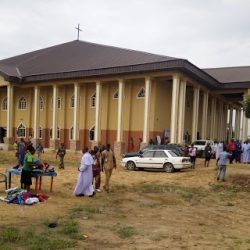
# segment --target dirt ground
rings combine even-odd
[[[209,168],[203,167],[203,160],[198,159],[196,169],[190,169],[170,174],[160,171],[128,171],[119,166],[112,176],[111,183],[111,192],[107,193],[103,190],[94,197],[73,197],[73,191],[77,177],[77,168],[82,155],[73,153],[67,153],[65,170],[58,169],[53,151],[46,151],[43,159],[55,166],[58,175],[55,180],[53,193],[49,193],[49,178],[44,178],[42,192],[51,195],[46,202],[31,206],[21,206],[0,202],[0,249],[152,249],[250,249],[250,165],[236,164],[228,166],[227,182],[216,182],[215,160],[212,160]],[[26,231],[31,232],[35,235],[44,234],[45,240],[49,242],[53,239],[69,243],[62,246],[58,244],[37,246],[41,243],[33,243],[29,245],[21,241],[21,237],[5,236],[7,228],[18,230],[19,234]],[[15,166],[14,152],[0,151],[0,172],[4,172],[8,168]],[[19,186],[19,177],[14,176],[12,186]],[[0,183],[0,196],[5,196],[3,183]],[[49,223],[57,223],[57,227],[48,229]]]

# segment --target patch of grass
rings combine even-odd
[[[72,220],[66,220],[68,221],[64,221],[62,225],[63,227],[62,231],[65,235],[72,236],[73,236],[79,232],[78,227],[78,225],[76,221]]]
[[[234,206],[234,204],[230,202],[227,202],[226,206]]]
[[[126,227],[124,227],[119,229],[118,232],[119,236],[122,238],[129,238],[137,234],[136,233],[136,232],[134,228],[130,226]]]
[[[65,249],[74,247],[78,244],[77,243],[76,241],[60,239],[51,239],[45,236],[41,235],[33,235],[33,237],[30,237],[28,241],[29,245],[28,249],[33,250],[41,250],[60,249]]]
[[[19,230],[13,227],[9,227],[2,230],[4,231],[1,231],[0,236],[0,241],[3,242],[11,242],[11,243],[20,241],[21,239],[21,234]]]
[[[141,184],[130,188],[131,193],[132,192],[147,193],[152,193],[171,194],[175,194],[180,195],[183,199],[188,200],[192,200],[190,199],[197,198],[206,197],[208,193],[204,188],[200,187],[186,187],[178,185],[169,185],[149,184]]]

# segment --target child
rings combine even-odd
[[[217,178],[217,180],[220,180],[225,181],[226,173],[226,164],[228,159],[232,156],[231,154],[227,152],[227,149],[224,145],[223,150],[219,155],[219,158],[217,160],[217,164],[219,168]]]
[[[23,186],[29,193],[30,189],[31,184],[32,185],[31,175],[32,169],[33,171],[33,167],[35,164],[35,160],[34,156],[35,150],[31,145],[29,148],[28,146],[28,151],[25,155],[24,160],[23,167],[21,175],[21,186]]]
[[[59,157],[59,169],[64,169],[64,157],[66,153],[66,151],[64,147],[64,145],[62,142],[61,145],[58,150],[56,156],[56,160],[58,155]]]

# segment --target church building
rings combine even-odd
[[[39,141],[46,147],[56,149],[61,141],[68,149],[79,150],[86,146],[92,147],[93,145],[110,143],[116,153],[120,154],[128,150],[129,143],[133,142],[135,150],[147,144],[150,139],[169,137],[171,143],[183,143],[185,136],[189,136],[190,142],[199,139],[226,140],[231,138],[246,139],[247,135],[247,120],[243,114],[241,102],[250,95],[250,67],[237,67],[206,69],[201,69],[185,59],[170,57],[76,40],[66,43],[9,58],[0,61],[0,139],[6,149],[10,148],[14,141],[22,137],[31,139],[35,146]]]

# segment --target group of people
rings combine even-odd
[[[22,167],[24,163],[24,159],[25,155],[29,150],[27,150],[31,147],[33,147],[34,148],[32,143],[30,139],[26,140],[23,139],[25,138],[20,138],[20,140],[18,141],[16,140],[13,145],[13,147],[16,151],[15,155],[17,159],[18,163],[18,166]],[[44,152],[44,148],[40,142],[39,142],[35,149],[35,152],[37,152],[38,159],[41,159],[41,157]]]
[[[105,184],[103,187],[106,192],[109,192],[110,188],[110,179],[113,171],[116,167],[116,159],[114,154],[109,144],[107,144],[105,148],[95,146],[93,150],[89,150],[88,147],[85,147],[82,152],[83,154],[80,165],[78,169],[79,173],[77,183],[74,191],[74,195],[78,196],[84,196],[93,197],[96,192],[100,191],[101,179],[101,171],[105,172]]]

